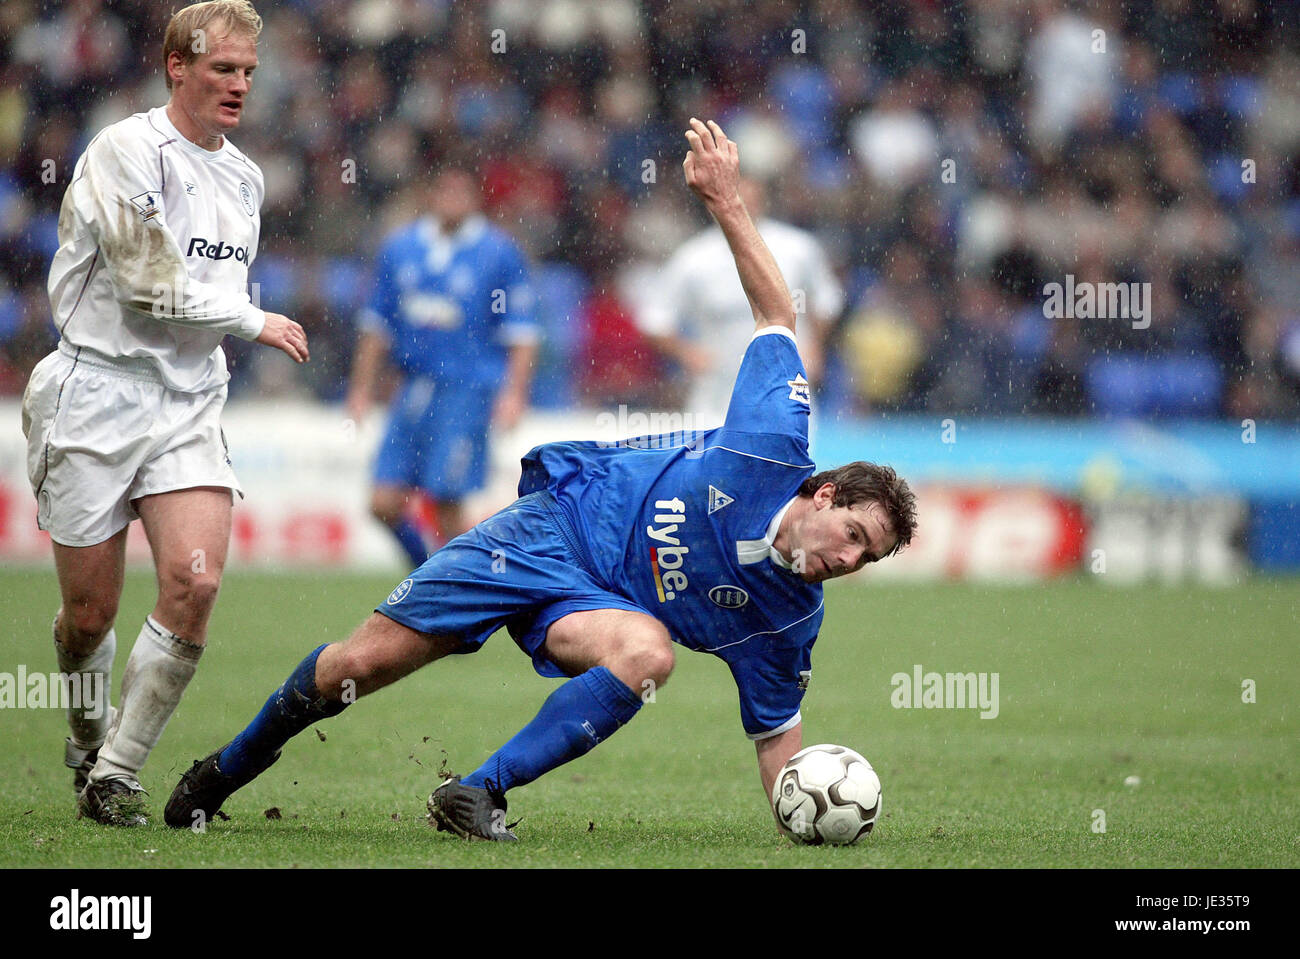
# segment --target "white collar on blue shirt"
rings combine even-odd
[[[736,544],[738,562],[743,565],[749,565],[769,559],[783,569],[793,570],[793,565],[783,557],[773,545],[782,521],[797,496],[786,503],[774,516],[770,522],[763,539],[739,541]]]
[[[440,222],[432,213],[422,218],[419,226],[428,250],[428,263],[431,269],[439,270],[444,269],[456,250],[477,240],[487,228],[487,219],[482,213],[475,213],[466,218],[455,231],[450,234],[444,233]]]
[[[486,217],[479,212],[466,218],[455,231],[449,234],[444,232],[441,222],[430,213],[421,218],[419,228],[429,242],[449,242],[454,246],[464,245],[477,239],[487,227]]]

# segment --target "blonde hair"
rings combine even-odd
[[[251,35],[255,41],[262,28],[262,20],[248,0],[210,0],[185,7],[173,15],[166,30],[163,47],[163,60],[167,89],[172,90],[172,80],[166,68],[172,52],[181,54],[184,63],[192,63],[203,49],[204,44],[196,45],[195,40],[207,32],[208,27],[217,22],[224,24],[228,33],[239,33]]]

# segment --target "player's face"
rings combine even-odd
[[[219,31],[207,35],[207,50],[188,64],[183,64],[179,83],[173,74],[173,102],[207,139],[218,139],[233,130],[239,125],[245,100],[251,88],[252,74],[258,64],[255,39],[247,33],[228,33],[222,36]]]
[[[878,502],[860,503],[849,507],[833,506],[834,486],[826,483],[813,497],[813,511],[806,516],[794,546],[795,571],[807,582],[818,582],[855,572],[868,563],[877,561],[889,553],[898,541],[891,529],[885,509]]]
[[[444,223],[457,225],[479,209],[479,185],[471,175],[461,170],[452,169],[441,173],[434,182],[430,195],[432,209],[436,217]]]

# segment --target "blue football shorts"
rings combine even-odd
[[[532,660],[535,670],[542,676],[559,677],[570,675],[546,657],[544,645],[549,626],[569,613],[601,609],[619,609],[649,614],[642,606],[607,589],[590,570],[590,561],[569,521],[548,490],[526,495],[442,547],[400,584],[375,611],[424,635],[458,636],[463,644],[458,653],[476,652],[502,625]]]
[[[494,389],[472,388],[457,384],[438,383],[426,377],[411,377],[403,386],[392,405],[385,434],[378,448],[373,474],[375,484],[421,489],[436,499],[455,501],[482,487],[485,481],[488,461],[488,432],[494,395]]]

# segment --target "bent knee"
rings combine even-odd
[[[373,492],[370,504],[370,512],[374,518],[388,526],[394,526],[402,520],[405,514],[407,498],[403,493],[387,489],[382,489]]]
[[[214,606],[220,587],[220,571],[211,570],[201,573],[194,573],[190,567],[172,568],[162,579],[160,586],[164,600],[172,606],[179,607],[200,615],[206,615]]]
[[[76,647],[78,651],[89,651],[84,649],[88,643],[93,650],[112,627],[117,613],[117,603],[115,599],[92,599],[84,601],[71,603],[60,612],[60,638],[66,644]]]
[[[657,630],[647,630],[644,634],[628,638],[620,652],[619,668],[614,671],[627,682],[628,677],[635,682],[629,686],[637,691],[643,688],[648,679],[657,687],[665,685],[675,666],[675,652],[667,632],[661,627]]]

